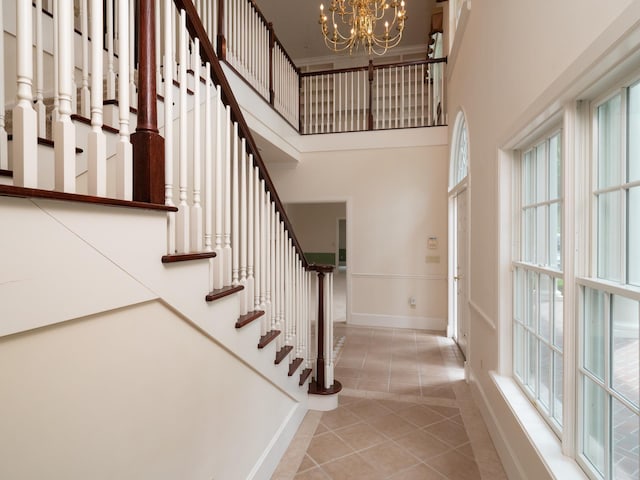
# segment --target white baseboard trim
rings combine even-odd
[[[506,439],[507,437],[499,422],[497,417],[480,383],[474,378],[472,370],[469,368],[469,385],[477,400],[476,403],[481,413],[500,459],[508,478],[513,480],[518,479],[528,479],[525,471],[511,445]]]
[[[253,480],[267,480],[271,479],[283,456],[299,428],[308,410],[306,401],[296,405],[291,411],[271,440],[269,444],[254,466],[247,478]]]
[[[350,318],[346,324],[351,325],[393,328],[421,329],[428,330],[445,331],[447,327],[447,320],[442,318],[424,317],[398,316],[392,315],[384,315],[361,313],[352,313]]]

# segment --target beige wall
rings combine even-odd
[[[446,324],[447,220],[446,184],[448,163],[446,145],[433,146],[305,153],[296,167],[272,169],[272,176],[283,201],[290,203],[347,201],[347,209],[349,266],[348,279],[351,296],[348,320],[373,324],[416,326],[444,329]],[[427,251],[427,238],[435,234],[439,240],[439,249]],[[425,263],[426,255],[441,257],[438,263]],[[416,307],[409,306],[409,296],[416,296]]]
[[[337,219],[346,217],[346,206],[344,202],[340,203],[319,203],[311,204],[305,203],[287,204],[285,207],[303,251],[308,252],[335,253],[337,248],[336,246],[337,236]]]
[[[636,3],[630,0],[612,0],[605,5],[595,0],[543,0],[535,2],[504,0],[470,1],[471,6],[462,39],[459,31],[455,39],[457,56],[449,62],[449,118],[452,125],[457,111],[465,112],[469,133],[470,155],[470,301],[478,308],[470,308],[470,368],[488,410],[493,410],[494,420],[514,458],[521,463],[529,478],[549,478],[549,472],[540,462],[489,375],[492,370],[509,374],[510,357],[504,354],[511,340],[507,330],[511,318],[510,311],[504,308],[503,299],[509,295],[508,266],[504,264],[505,253],[508,261],[508,245],[500,245],[500,228],[509,228],[509,205],[500,205],[499,194],[511,190],[510,177],[500,181],[500,151],[519,131],[554,110],[559,111],[564,101],[563,93],[582,80],[624,32],[622,24],[639,20],[625,19],[625,9]],[[501,207],[505,213],[500,217]]]
[[[281,427],[296,405],[295,401],[159,302],[151,302],[2,338],[0,342],[0,478],[16,480],[40,478],[74,480],[97,479],[249,479]]]

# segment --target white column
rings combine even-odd
[[[21,1],[16,3],[17,35],[17,103],[13,110],[13,159],[14,185],[32,188],[37,188],[37,118],[32,106],[33,56],[32,7],[31,2]]]
[[[186,11],[180,10],[179,39],[179,131],[179,200],[176,227],[177,233],[176,248],[179,254],[188,252],[190,247],[189,234],[189,223],[190,217],[188,201],[188,145],[191,140],[188,136],[188,119],[187,90],[187,57],[188,43],[186,25]]]
[[[118,0],[118,30],[119,34],[118,49],[118,68],[119,72],[118,81],[119,131],[119,139],[116,152],[116,197],[125,200],[132,200],[133,194],[133,161],[132,146],[130,142],[130,108],[129,71],[130,66],[129,59],[129,37],[128,0]]]
[[[201,134],[201,98],[200,94],[201,86],[200,82],[201,66],[200,56],[199,52],[200,48],[200,43],[197,37],[194,42],[194,65],[192,65],[194,72],[194,84],[193,131],[193,204],[191,210],[191,218],[190,222],[191,228],[191,251],[198,252],[202,251],[203,247],[203,216],[201,202],[201,166],[202,162],[201,149],[201,145],[203,140]],[[204,139],[208,139],[210,135],[206,131]]]
[[[103,54],[103,0],[91,0],[91,34],[92,40],[91,45],[92,67],[90,104],[91,130],[88,135],[88,149],[87,153],[88,167],[88,194],[96,196],[106,196],[107,175],[106,170],[106,139],[102,129],[103,123]]]
[[[164,128],[165,150],[165,204],[169,206],[174,206],[173,194],[174,186],[173,123],[173,70],[174,62],[173,39],[174,35],[173,14],[173,0],[164,0],[164,67],[163,71],[164,77]],[[167,217],[167,254],[173,254],[176,252],[176,214],[173,212],[168,212]]]
[[[58,76],[59,117],[53,123],[53,130],[55,173],[55,189],[59,191],[74,193],[76,177],[75,138],[75,129],[70,117],[72,112],[74,56],[73,43],[74,29],[73,25],[74,15],[72,2],[60,1],[58,5],[58,13],[54,20],[58,25]]]

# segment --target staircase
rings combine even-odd
[[[55,11],[45,11],[41,2],[4,2],[0,13],[7,41],[15,42],[16,66],[1,58],[5,74],[0,90],[0,208],[2,220],[0,298],[7,320],[0,327],[0,378],[7,387],[1,418],[12,440],[0,443],[0,478],[269,478],[309,406],[328,410],[336,405],[340,385],[333,377],[333,337],[331,315],[331,267],[308,265],[194,5],[184,0],[142,1],[136,15],[127,1],[77,0],[75,12],[70,2],[57,2]],[[38,462],[19,461],[27,448]],[[54,352],[47,363],[37,361],[44,350]],[[114,462],[104,464],[105,452],[113,452]],[[16,93],[16,101],[7,103],[7,92]],[[36,421],[44,411],[51,421]],[[90,466],[104,465],[98,473]]]

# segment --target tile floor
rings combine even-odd
[[[335,330],[336,337],[345,337],[344,345],[338,353],[335,376],[343,385],[338,409],[328,412],[309,412],[273,477],[278,480],[380,479],[469,480],[500,480],[506,477],[487,431],[463,378],[462,359],[459,351],[453,342],[437,333],[415,330],[352,327],[336,323]]]

